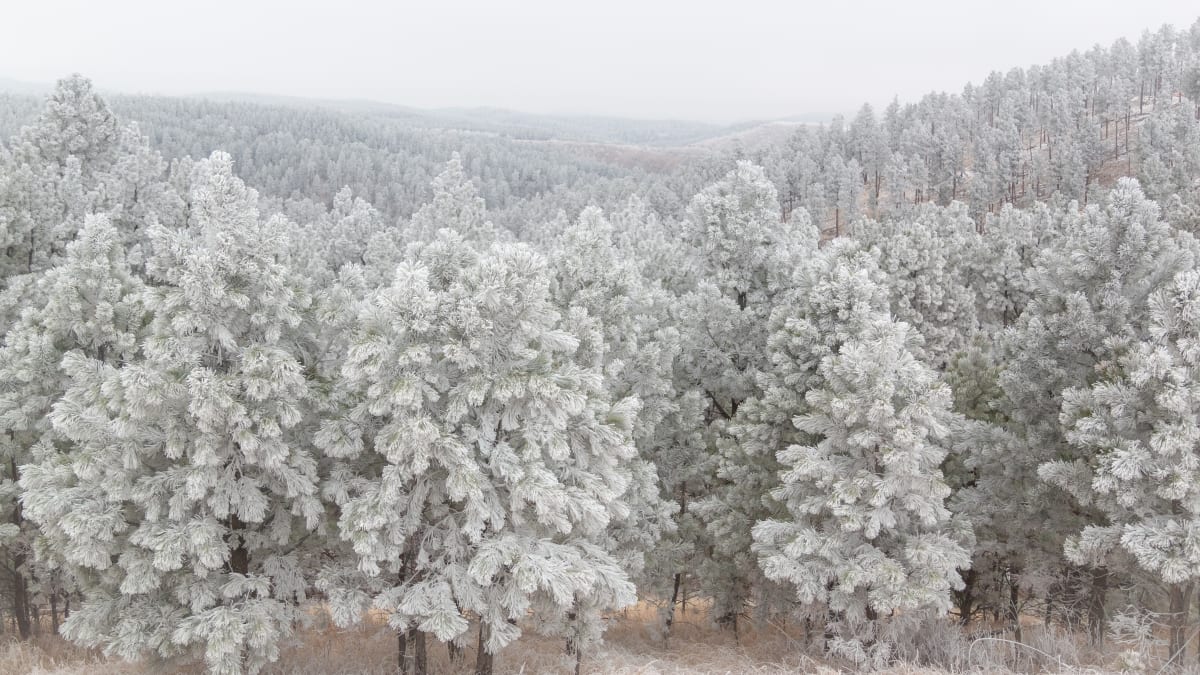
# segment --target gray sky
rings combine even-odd
[[[78,70],[106,89],[169,94],[232,91],[315,97],[371,99],[420,107],[491,106],[546,113],[578,113],[723,121],[818,112],[851,112],[864,101],[912,100],[931,90],[959,90],[968,81],[979,82],[990,70],[1025,66],[1124,36],[1135,42],[1142,30],[1170,23],[1186,29],[1200,16],[1196,0],[1006,0],[1002,2],[959,0],[827,0],[823,2],[670,0],[439,0],[435,2],[271,0],[91,0],[4,0],[0,13],[0,77],[44,83]]]

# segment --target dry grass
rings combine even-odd
[[[642,605],[614,619],[602,647],[585,659],[585,674],[636,675],[731,674],[846,673],[846,663],[831,663],[806,643],[803,628],[768,621],[744,628],[735,642],[732,632],[714,628],[701,608],[678,617],[668,650],[657,633],[654,607]],[[923,653],[931,665],[897,665],[885,671],[891,675],[970,673],[1060,672],[1077,674],[1111,672],[1118,668],[1114,652],[1101,657],[1090,653],[1073,638],[1060,633],[1032,628],[1026,630],[1025,645],[1010,644],[1002,637],[974,641],[949,625],[921,637]],[[280,661],[265,672],[273,675],[391,675],[396,673],[396,636],[385,624],[374,622],[345,631],[321,621],[301,632],[298,640],[284,652]],[[42,637],[29,643],[0,642],[0,673],[50,675],[142,675],[165,672],[160,666],[124,662],[73,646],[57,637]],[[527,675],[573,673],[573,660],[563,654],[563,641],[528,634],[496,657],[496,673]],[[469,647],[464,662],[452,665],[445,647],[431,641],[429,655],[430,672],[451,675],[471,673],[474,653]],[[173,671],[179,673],[201,673],[198,667]]]

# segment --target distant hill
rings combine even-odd
[[[727,125],[692,121],[663,119],[649,120],[606,116],[537,114],[490,107],[425,109],[368,100],[335,100],[236,92],[204,92],[185,97],[223,102],[237,102],[303,108],[318,107],[348,113],[384,118],[411,128],[458,130],[497,134],[519,140],[550,141],[668,147],[678,147],[695,145],[725,147],[734,138],[751,147],[759,145],[757,138],[775,139],[782,128],[828,121],[833,116],[819,113],[802,114],[779,120],[750,121]],[[52,85],[0,78],[0,92],[21,96],[44,96],[52,90]]]

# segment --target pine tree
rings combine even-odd
[[[1053,461],[1043,464],[1039,472],[1044,479],[1068,491],[1082,504],[1095,507],[1104,517],[1066,540],[1066,556],[1076,564],[1101,566],[1134,575],[1147,574],[1167,588],[1171,628],[1170,655],[1179,655],[1186,646],[1189,603],[1200,569],[1193,533],[1200,524],[1196,495],[1200,489],[1200,458],[1198,454],[1200,395],[1195,383],[1200,357],[1195,348],[1200,334],[1200,272],[1190,269],[1179,274],[1171,285],[1156,290],[1149,300],[1149,325],[1145,338],[1119,346],[1115,361],[1103,369],[1100,381],[1064,391],[1061,417],[1068,441],[1085,452],[1073,461]]]
[[[619,608],[635,601],[634,588],[615,557],[603,548],[607,526],[628,512],[623,497],[631,479],[625,464],[636,454],[631,438],[637,400],[608,401],[599,369],[581,365],[573,357],[580,340],[566,331],[550,296],[550,278],[544,260],[523,246],[497,245],[477,254],[451,231],[443,231],[418,260],[401,265],[393,285],[372,295],[361,314],[342,377],[353,405],[344,416],[326,421],[316,441],[339,462],[325,491],[340,507],[339,533],[353,548],[357,571],[328,570],[321,584],[338,599],[333,615],[343,623],[357,621],[368,604],[385,611],[396,630],[429,632],[445,642],[461,637],[469,627],[464,612],[479,616],[478,672],[491,672],[492,656],[521,633],[514,620],[531,611],[547,626],[580,607]]]
[[[1025,587],[1046,587],[1048,578],[1058,576],[1064,537],[1104,518],[1092,505],[1073,503],[1068,493],[1054,490],[1036,478],[1039,467],[1046,462],[1081,458],[1081,450],[1069,444],[1059,416],[1064,391],[1086,385],[1119,357],[1118,345],[1144,337],[1148,326],[1148,298],[1155,289],[1195,263],[1196,243],[1160,220],[1158,206],[1146,199],[1135,181],[1124,178],[1102,206],[1092,205],[1079,214],[1068,208],[1061,233],[1031,272],[1033,299],[1005,338],[999,359],[1004,365],[999,381],[1005,395],[999,404],[1006,418],[1003,430],[985,432],[969,458],[979,477],[976,500],[1018,545],[1018,557],[1010,561],[1011,573]],[[1091,577],[1089,624],[1094,640],[1102,639],[1108,572],[1099,567],[1088,572]]]
[[[778,310],[771,341],[773,370],[764,377],[763,397],[742,409],[748,412],[733,425],[744,452],[751,456],[776,455],[781,482],[768,493],[779,507],[753,527],[753,548],[768,579],[791,584],[811,617],[830,610],[838,620],[833,650],[861,661],[867,655],[864,644],[875,642],[874,656],[886,657],[886,643],[878,640],[874,620],[896,609],[944,611],[949,605],[949,590],[960,585],[957,569],[969,567],[969,528],[953,524],[943,502],[949,493],[938,467],[947,455],[949,391],[914,355],[921,339],[906,325],[887,318],[885,289],[871,278],[871,259],[848,245],[826,250],[800,287],[797,303]]]
[[[740,495],[739,485],[720,474],[720,446],[728,441],[728,425],[745,401],[756,394],[756,374],[766,366],[766,325],[781,292],[789,288],[796,261],[816,248],[817,232],[804,211],[794,211],[791,220],[782,223],[775,190],[759,167],[743,161],[722,179],[697,195],[690,206],[687,235],[695,255],[690,268],[696,287],[680,300],[679,317],[684,334],[679,389],[702,391],[707,403],[704,434],[707,450],[691,463],[702,467],[703,484],[688,484],[689,499],[698,495],[695,511],[707,530],[693,546],[706,554],[701,573],[705,591],[714,601],[714,610],[720,621],[737,629],[737,620],[755,591],[753,580],[760,577],[753,567],[743,564],[744,550],[725,537],[739,525],[733,511]]]
[[[152,283],[142,297],[151,320],[135,351],[115,364],[75,351],[62,361],[70,385],[50,416],[56,430],[74,447],[65,456],[47,452],[22,480],[29,517],[39,524],[53,549],[79,576],[86,602],[64,623],[63,634],[82,645],[99,646],[129,659],[149,654],[168,659],[202,659],[212,673],[255,672],[279,656],[279,644],[289,634],[308,589],[303,543],[325,516],[319,496],[316,458],[306,443],[306,417],[313,395],[306,374],[308,296],[278,259],[284,257],[286,223],[278,218],[262,221],[255,207],[257,196],[233,175],[230,156],[216,153],[197,167],[201,177],[190,195],[196,226],[179,232],[156,226],[149,231],[153,253],[146,266]]]
[[[68,245],[65,258],[38,280],[36,296],[46,298],[43,306],[27,308],[7,333],[0,354],[0,371],[4,384],[0,394],[0,423],[4,431],[4,458],[11,475],[20,477],[24,466],[41,454],[56,459],[59,453],[70,452],[70,444],[51,427],[49,416],[52,406],[66,391],[70,383],[61,365],[64,355],[83,355],[104,363],[115,363],[132,354],[145,321],[140,295],[143,284],[129,271],[121,238],[106,216],[89,216],[77,239]],[[25,520],[19,507],[12,518],[13,534],[4,544],[13,551],[14,614],[22,634],[29,634],[31,618],[29,589],[39,578],[48,583],[56,576],[54,556],[36,562],[32,555],[36,540],[32,525]]]

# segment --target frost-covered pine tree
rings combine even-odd
[[[964,204],[956,203],[948,207],[924,205],[911,220],[880,222],[868,221],[858,223],[854,229],[855,238],[876,249],[880,267],[887,276],[885,283],[891,294],[892,314],[900,321],[905,321],[924,337],[926,358],[935,366],[942,367],[971,340],[979,328],[974,295],[968,285],[969,264],[980,241]]]
[[[1046,462],[1085,459],[1091,452],[1069,443],[1059,415],[1066,390],[1086,386],[1118,360],[1121,345],[1146,337],[1149,324],[1148,296],[1179,272],[1191,268],[1197,259],[1195,240],[1160,220],[1158,206],[1144,196],[1135,180],[1123,178],[1101,206],[1095,204],[1080,212],[1067,208],[1061,232],[1030,273],[1032,299],[1014,326],[1005,333],[998,361],[1004,364],[998,380],[1005,396],[998,404],[1005,417],[1002,429],[983,430],[975,440],[968,460],[978,476],[971,499],[1014,542],[1011,574],[1022,587],[1047,592],[1050,578],[1061,574],[1060,560],[1065,537],[1106,518],[1091,504],[1082,504],[1037,478],[1039,467]],[[1098,567],[1087,571],[1090,579],[1089,627],[1095,640],[1103,637],[1108,571]]]
[[[606,549],[608,525],[629,513],[623,497],[630,484],[628,462],[637,455],[631,439],[638,400],[609,401],[600,368],[576,361],[579,339],[567,331],[551,296],[549,269],[542,258],[525,247],[499,244],[478,253],[451,230],[443,230],[417,259],[401,265],[391,286],[372,295],[364,305],[343,372],[350,409],[325,423],[316,441],[336,463],[324,492],[340,506],[339,532],[354,551],[348,563],[325,570],[321,584],[333,601],[334,617],[342,625],[359,621],[369,606],[387,613],[391,626],[420,640],[425,632],[445,641],[458,640],[469,628],[468,615],[479,618],[477,672],[490,672],[493,655],[521,634],[516,621],[531,611],[543,627],[556,628],[581,607],[618,609],[635,601],[635,589],[617,559]]]
[[[612,401],[636,396],[641,406],[632,432],[639,459],[629,462],[632,481],[626,500],[630,507],[629,516],[610,524],[611,541],[605,548],[618,555],[626,571],[638,583],[642,596],[672,595],[692,552],[677,536],[673,513],[682,509],[681,488],[695,469],[684,461],[699,449],[696,430],[703,422],[700,396],[676,391],[673,377],[682,338],[669,316],[677,298],[643,276],[636,259],[617,248],[614,229],[599,208],[589,207],[559,237],[550,251],[550,261],[555,274],[552,285],[555,302],[564,309],[566,322],[582,340],[576,357],[586,366],[600,368],[604,374],[604,385]],[[673,618],[670,603],[666,617],[667,631]]]
[[[949,492],[939,468],[948,453],[950,392],[918,358],[920,337],[906,325],[888,318],[886,290],[872,279],[873,260],[849,242],[826,249],[798,285],[796,304],[778,309],[770,344],[774,369],[764,376],[762,398],[749,403],[732,426],[746,456],[776,459],[781,481],[768,495],[778,505],[770,516],[753,525],[753,549],[767,578],[793,586],[806,615],[819,617],[830,611],[835,622],[832,650],[857,660],[887,657],[890,642],[875,621],[898,609],[910,619],[927,610],[941,614],[950,606],[950,590],[961,585],[958,570],[969,566],[970,527],[953,521],[944,503]]]
[[[778,298],[789,287],[796,263],[816,249],[817,232],[804,210],[794,211],[791,220],[782,221],[775,189],[760,167],[741,161],[721,180],[699,193],[691,203],[685,233],[694,255],[688,267],[696,286],[679,301],[680,324],[685,340],[682,348],[679,389],[703,392],[707,406],[704,431],[707,454],[697,458],[704,484],[688,485],[686,499],[696,498],[696,512],[707,528],[696,548],[707,551],[700,573],[704,592],[714,599],[714,609],[721,622],[736,629],[738,618],[756,591],[753,580],[760,577],[752,566],[744,565],[746,530],[742,529],[740,539],[727,539],[728,533],[744,526],[731,510],[741,497],[738,486],[720,474],[721,445],[729,440],[727,427],[745,401],[756,394],[756,374],[766,367],[767,322]],[[757,509],[757,504],[750,501],[744,508]]]
[[[487,219],[485,203],[478,190],[465,173],[460,155],[455,152],[444,170],[432,180],[432,197],[413,216],[405,237],[410,242],[429,242],[434,240],[439,229],[451,229],[470,242],[479,242],[485,245],[497,239],[500,234],[495,226]]]
[[[64,624],[63,633],[72,640],[129,658],[152,656],[175,660],[202,660],[212,673],[255,672],[278,657],[280,643],[289,635],[309,586],[303,545],[325,516],[318,489],[317,459],[307,440],[312,392],[306,371],[308,295],[280,261],[287,250],[285,221],[261,219],[255,207],[257,195],[234,176],[229,155],[216,153],[199,165],[190,200],[195,225],[187,230],[150,229],[149,285],[142,298],[151,319],[135,351],[110,364],[96,354],[73,351],[62,362],[70,384],[50,415],[56,431],[72,446],[68,454],[45,453],[23,478],[27,511],[45,533],[50,547],[78,576],[86,601]]]
[[[132,354],[146,320],[141,301],[142,283],[129,271],[120,234],[105,216],[89,216],[77,238],[67,246],[65,258],[38,280],[36,296],[46,298],[42,306],[26,308],[7,334],[0,356],[0,414],[5,460],[13,475],[20,475],[22,468],[40,456],[55,460],[72,448],[51,426],[49,414],[53,405],[69,387],[69,380],[61,365],[64,355],[84,355],[104,363],[116,363]],[[59,557],[52,554],[36,562],[31,554],[36,542],[33,527],[18,511],[4,545],[13,550],[14,616],[22,633],[30,632],[29,589],[23,584],[41,583],[52,587],[42,600],[57,608],[53,579],[62,575],[54,573]]]
[[[137,248],[135,229],[155,217],[151,211],[165,206],[167,189],[155,172],[163,167],[133,128],[121,129],[115,116],[85,78],[73,76],[59,82],[37,119],[0,150],[0,332],[19,321],[26,310],[45,306],[48,301],[43,275],[64,258],[68,246],[88,217],[104,213],[121,234],[120,245]],[[0,549],[9,559],[11,591],[19,634],[29,638],[32,621],[30,590],[37,584],[30,574],[27,536],[0,543]],[[27,530],[17,503],[19,466],[28,460],[29,438],[12,437],[0,455],[0,509],[19,530]],[[130,194],[145,198],[142,202],[130,198]]]
[[[1170,654],[1180,656],[1188,641],[1189,602],[1200,573],[1200,558],[1194,533],[1200,526],[1200,392],[1196,385],[1200,371],[1200,273],[1192,268],[1179,274],[1171,285],[1156,290],[1149,300],[1149,325],[1145,338],[1119,346],[1115,361],[1102,369],[1100,381],[1063,392],[1062,420],[1068,441],[1085,452],[1073,461],[1058,460],[1041,465],[1041,477],[1071,493],[1080,503],[1096,508],[1104,517],[1067,539],[1066,556],[1075,564],[1104,567],[1155,580],[1167,590],[1171,631]]]

